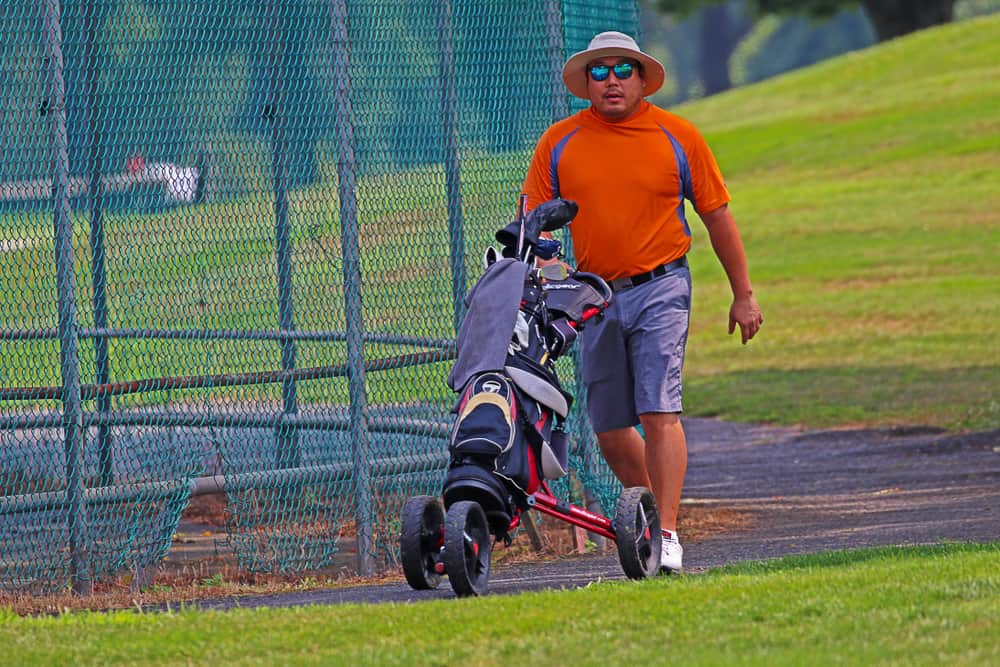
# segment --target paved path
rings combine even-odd
[[[955,435],[924,428],[811,432],[687,418],[690,458],[685,496],[691,500],[749,513],[754,519],[749,529],[728,532],[697,542],[685,542],[685,567],[691,573],[730,563],[805,553],[870,546],[932,544],[943,540],[981,542],[1000,540],[1000,431]],[[521,591],[580,587],[597,580],[624,579],[613,546],[608,553],[496,568],[489,581],[490,594],[507,594]],[[447,580],[435,591],[413,591],[403,581],[299,593],[200,601],[202,607],[290,606],[308,604],[401,602],[454,598]]]

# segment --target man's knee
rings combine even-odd
[[[644,428],[660,426],[667,427],[672,427],[680,424],[680,413],[652,412],[644,413],[639,416],[641,422]]]
[[[638,434],[633,427],[625,427],[627,428],[613,429],[596,433],[598,441],[602,448],[607,447],[611,447],[622,446],[630,443],[633,439],[638,437]]]

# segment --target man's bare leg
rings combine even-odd
[[[602,432],[597,434],[602,453],[610,468],[624,487],[644,486],[650,489],[656,498],[662,529],[675,531],[682,489],[686,473],[687,461],[686,437],[678,413],[647,413],[639,416],[645,435],[645,441],[635,428],[631,427]]]
[[[687,465],[686,437],[678,413],[647,413],[639,416],[645,436],[645,469],[658,504],[661,526],[664,530],[676,531],[677,517]]]
[[[636,429],[631,427],[602,432],[597,434],[598,441],[604,458],[617,478],[625,488],[640,486],[651,488],[646,466],[645,442]]]

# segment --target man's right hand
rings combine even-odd
[[[562,260],[557,257],[555,257],[548,259],[544,259],[536,257],[536,267],[541,268],[548,266],[558,264],[562,264],[568,267]]]

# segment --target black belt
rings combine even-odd
[[[689,266],[685,255],[682,257],[665,264],[659,266],[645,273],[624,277],[609,281],[612,290],[616,292],[632,288],[650,281],[654,279],[665,275],[673,270]]]

